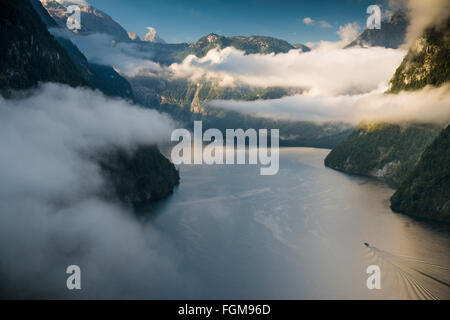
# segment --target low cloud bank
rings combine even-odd
[[[292,50],[287,53],[263,55],[258,54],[246,55],[241,51],[230,47],[222,50],[211,50],[203,59],[192,56],[187,57],[181,64],[171,64],[170,69],[177,77],[188,77],[194,80],[203,77],[221,79],[223,84],[244,83],[248,85],[264,87],[273,86],[299,87],[308,90],[311,94],[320,95],[356,94],[372,91],[389,80],[405,55],[405,51],[381,48],[372,48],[368,49],[360,48],[346,49],[316,50],[302,54],[297,50]]]
[[[164,298],[185,290],[195,289],[195,285],[178,268],[178,253],[170,244],[170,240],[166,239],[149,225],[139,223],[132,214],[118,204],[107,202],[99,196],[105,185],[96,162],[92,160],[91,155],[104,148],[115,146],[130,150],[138,144],[166,142],[174,125],[171,120],[157,112],[135,107],[122,100],[106,98],[102,94],[86,89],[77,89],[55,84],[46,84],[27,97],[14,100],[5,100],[0,97],[0,193],[0,296],[11,298]],[[70,291],[66,288],[66,267],[73,264],[80,265],[82,274],[82,290],[78,292]],[[177,286],[182,281],[188,286]]]
[[[64,29],[54,28],[49,31],[56,36],[62,37],[72,41],[86,57],[89,62],[98,64],[111,66],[118,70],[121,74],[131,77],[139,73],[144,71],[148,73],[157,73],[161,71],[161,66],[157,63],[151,60],[154,56],[154,52],[150,50],[139,49],[137,44],[133,43],[117,42],[109,35],[98,33],[80,36],[74,34]]]
[[[260,116],[278,118],[302,120],[319,122],[326,121],[342,121],[356,124],[362,120],[391,121],[397,122],[412,121],[446,123],[450,122],[450,85],[445,85],[439,88],[427,87],[421,90],[410,92],[402,92],[398,94],[384,94],[385,87],[364,94],[354,95],[323,96],[309,95],[300,95],[273,100],[245,101],[212,101],[209,105],[240,112],[256,114]]]
[[[152,61],[154,54],[151,50],[145,50],[132,43],[115,43],[110,36],[102,34],[94,34],[86,36],[75,36],[63,30],[51,30],[55,34],[70,38],[86,56],[90,62],[112,66],[128,77],[148,75],[152,77],[156,75],[166,78],[188,78],[194,81],[203,78],[218,80],[223,85],[247,85],[261,87],[275,86],[286,87],[299,87],[317,95],[359,94],[372,91],[389,80],[405,55],[406,51],[382,48],[353,48],[345,50],[341,48],[355,37],[360,26],[350,24],[339,28],[342,41],[338,42],[322,42],[314,51],[303,53],[298,50],[292,50],[287,53],[273,54],[253,54],[247,55],[243,52],[232,47],[210,50],[202,59],[190,54],[182,63],[175,63],[166,67]]]

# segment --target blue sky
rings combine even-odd
[[[284,39],[292,43],[298,43],[315,42],[321,40],[339,40],[336,32],[339,26],[355,21],[364,27],[367,15],[366,8],[372,4],[382,4],[383,0],[315,0],[311,1],[255,0],[192,0],[186,1],[170,0],[86,0],[91,4],[109,14],[128,31],[137,33],[142,37],[146,32],[146,26],[153,26],[162,38],[171,43],[195,41],[207,34],[212,32],[228,36],[237,35],[264,35]],[[314,20],[313,24],[307,25],[302,21],[306,16]],[[319,21],[324,21],[330,26],[326,27],[320,25]]]

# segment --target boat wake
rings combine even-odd
[[[450,299],[450,268],[412,257],[397,255],[379,249],[367,243],[364,243],[367,257],[373,264],[378,265],[381,269],[383,289],[393,290],[396,297],[401,298],[421,300],[429,300]]]

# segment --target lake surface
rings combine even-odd
[[[280,153],[280,171],[275,176],[259,176],[259,166],[241,165],[228,166],[188,165],[180,167],[181,183],[174,195],[143,213],[144,220],[158,230],[177,252],[177,261],[185,276],[177,280],[173,290],[160,298],[261,299],[404,299],[450,299],[450,293],[450,235],[448,226],[421,221],[391,212],[388,201],[394,190],[380,182],[362,177],[354,177],[324,167],[323,162],[329,150],[306,148],[281,148]],[[381,290],[369,290],[365,284],[369,275],[365,272],[369,265],[379,265],[381,272]]]

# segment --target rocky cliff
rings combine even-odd
[[[407,177],[402,183],[391,199],[391,208],[395,211],[423,218],[436,220],[450,222],[450,126],[447,126],[428,148],[423,153],[417,166],[409,173]]]

